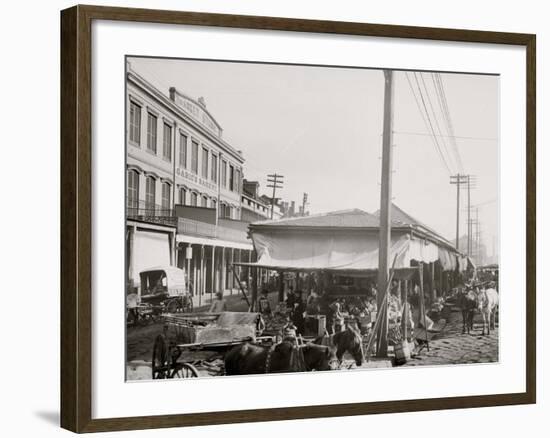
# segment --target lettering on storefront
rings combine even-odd
[[[181,177],[196,184],[198,184],[211,190],[217,190],[217,185],[209,181],[202,178],[191,172],[184,169],[178,167],[176,170],[176,174]]]
[[[221,137],[221,130],[218,126],[214,120],[201,106],[197,104],[192,100],[180,95],[181,94],[175,94],[175,103],[214,134],[219,137]]]

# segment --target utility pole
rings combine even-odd
[[[467,235],[468,239],[467,246],[467,255],[471,257],[473,250],[472,224],[471,213],[472,209],[471,200],[471,190],[476,188],[477,179],[475,175],[466,175],[467,179],[467,193],[468,197],[467,214]]]
[[[271,207],[271,219],[273,219],[274,213],[275,200],[276,190],[278,188],[283,188],[282,184],[284,183],[283,180],[284,176],[275,173],[273,174],[267,175],[268,179],[268,183],[267,187],[269,188],[273,188]]]
[[[481,261],[480,241],[480,237],[481,231],[480,233],[479,213],[479,209],[480,208],[476,207],[476,217],[475,221],[476,227],[476,264],[480,265]]]
[[[456,249],[459,250],[459,240],[460,234],[459,236],[460,222],[460,186],[467,183],[467,175],[461,175],[459,172],[455,175],[451,175],[450,180],[450,184],[456,184],[457,188],[457,198],[456,221]]]
[[[383,313],[378,316],[381,318],[377,335],[377,350],[376,352],[378,357],[387,357],[388,343],[388,305],[384,305],[385,297],[388,289],[389,273],[389,252],[391,245],[391,207],[392,185],[392,158],[393,96],[394,92],[393,85],[393,71],[389,70],[384,70],[385,87],[384,92],[384,114],[382,144],[382,165],[380,217],[379,246],[379,255],[377,299],[378,311]]]
[[[472,251],[472,257],[475,261],[476,264],[479,264],[480,253],[479,246],[480,227],[479,218],[479,207],[472,207],[473,215],[476,217],[471,219],[472,237],[471,249]],[[475,231],[473,230],[475,226]]]
[[[471,200],[471,179],[469,174],[467,177],[467,186],[468,202],[467,219],[468,223],[467,228],[467,255],[470,256],[471,248],[471,233],[470,220]]]

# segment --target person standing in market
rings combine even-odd
[[[267,318],[271,317],[272,313],[271,305],[269,300],[268,297],[268,291],[269,290],[266,289],[262,290],[261,296],[258,301],[258,309],[263,318]]]
[[[285,301],[287,309],[289,309],[292,314],[292,310],[293,312],[296,296],[293,290],[291,286],[287,295],[286,301]]]
[[[341,311],[341,303],[337,300],[330,305],[331,320],[333,327],[333,333],[337,333],[343,330],[345,323],[344,317]]]
[[[298,334],[304,335],[305,327],[305,318],[306,306],[302,298],[302,290],[296,290],[294,294],[294,301],[292,313],[292,321],[296,328]]]
[[[227,305],[225,299],[224,301],[223,295],[221,292],[217,292],[219,293],[216,293],[216,298],[212,303],[209,310],[210,313],[220,313],[226,311],[227,311]]]

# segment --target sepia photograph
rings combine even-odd
[[[499,123],[499,75],[474,72],[412,71],[349,66],[284,64],[221,60],[126,56],[125,173],[126,182],[125,263],[126,341],[126,381],[216,377],[274,373],[371,371],[399,367],[484,365],[499,362]]]

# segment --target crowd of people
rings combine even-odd
[[[377,300],[377,290],[375,282],[370,282],[367,286],[363,285],[360,293],[338,293],[333,290],[328,291],[324,288],[308,288],[307,292],[300,288],[294,289],[292,285],[287,286],[286,298],[282,303],[276,303],[270,299],[268,283],[262,290],[255,307],[269,326],[270,321],[278,326],[282,326],[299,336],[310,336],[317,331],[311,327],[314,320],[324,320],[326,333],[330,335],[344,330],[347,324],[354,324],[362,334],[368,333],[373,326],[376,319],[378,309]],[[387,304],[390,329],[394,331],[397,339],[398,332],[407,332],[407,338],[411,338],[415,326],[425,326],[429,330],[435,323],[430,319],[430,315],[437,321],[438,314],[443,306],[444,297],[440,297],[432,303],[426,293],[424,297],[424,306],[421,305],[420,290],[418,284],[413,284],[408,292],[406,301],[404,302],[399,282],[393,281],[391,286]],[[221,294],[212,302],[210,312],[220,312],[228,309]],[[422,307],[426,313],[426,318],[421,313]]]
[[[283,313],[287,320],[295,328],[297,335],[305,335],[307,330],[306,325],[308,317],[324,316],[327,334],[332,334],[344,330],[346,323],[346,318],[352,318],[356,317],[360,326],[361,317],[375,313],[377,309],[375,290],[374,295],[341,297],[336,297],[328,293],[317,294],[313,289],[306,294],[300,289],[295,290],[291,288],[287,294],[286,300],[274,309],[270,301],[268,290],[264,288],[259,299],[257,308],[265,320],[270,320],[277,314]]]

